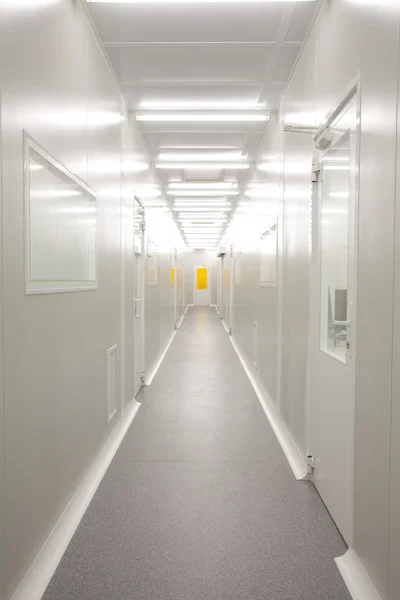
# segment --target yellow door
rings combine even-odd
[[[207,290],[208,288],[208,268],[206,267],[198,267],[197,270],[197,289],[200,290]]]

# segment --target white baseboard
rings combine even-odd
[[[156,374],[162,363],[175,337],[177,333],[176,329],[172,334],[169,341],[166,346],[166,347],[159,360],[152,371],[151,372],[149,376],[146,376],[145,385],[149,387],[152,383]],[[184,314],[181,319],[178,325],[178,329],[180,326],[185,316],[185,314]]]
[[[132,400],[119,422],[114,428],[81,484],[73,496],[30,567],[10,600],[40,600],[44,593],[86,510],[95,493],[124,437],[141,405],[136,400]]]
[[[221,318],[221,322],[226,332],[230,335],[230,333],[228,327],[226,325],[224,320],[222,319]],[[240,359],[240,356],[239,357]]]
[[[232,337],[230,337],[231,342],[251,383],[259,401],[277,438],[288,461],[296,479],[301,480],[307,478],[307,464],[305,459],[295,443],[291,435],[278,415],[272,402],[262,387],[260,383],[252,373],[247,365],[245,360]],[[226,326],[222,320],[223,327],[227,330]]]
[[[364,567],[360,559],[354,549],[349,549],[343,556],[335,559],[335,561],[351,595],[354,600],[383,600],[374,586],[372,581]]]
[[[186,312],[184,311],[181,317],[177,323],[176,328],[179,329],[182,324],[183,321],[186,315]]]
[[[174,331],[171,336],[167,344],[165,349],[160,358],[153,369],[148,376],[146,374],[145,385],[149,387],[152,383],[156,374],[160,367],[173,341],[176,335],[177,331]]]

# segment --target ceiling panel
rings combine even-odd
[[[174,197],[166,194],[168,181],[236,181],[242,198],[248,180],[254,175],[254,164],[268,127],[268,123],[222,122],[197,122],[192,118],[208,110],[214,112],[218,109],[203,103],[231,104],[226,109],[226,115],[232,114],[232,102],[265,103],[264,109],[274,113],[319,3],[274,3],[262,4],[249,2],[237,4],[157,4],[151,0],[144,4],[126,4],[122,3],[88,4],[89,10],[117,75],[125,98],[133,110],[156,111],[164,108],[141,104],[152,102],[166,103],[164,110],[173,109],[171,102],[179,102],[178,112],[189,111],[193,122],[137,122],[140,132],[150,154],[153,169],[161,151],[169,150],[202,152],[235,149],[247,155],[251,168],[246,170],[195,169],[189,165],[179,169],[170,168],[156,171],[166,199],[171,206]],[[231,197],[232,207],[237,203],[237,197]],[[192,106],[196,101],[203,106]]]
[[[272,81],[280,82],[287,81],[289,77],[299,53],[299,47],[283,46],[281,50],[280,56],[274,73],[272,76]]]
[[[294,15],[286,37],[286,41],[295,42],[303,42],[306,36],[312,22],[319,3],[307,2],[297,4]]]
[[[233,4],[228,6],[224,4],[175,4],[156,5],[150,2],[149,4],[111,4],[93,3],[88,4],[89,10],[101,38],[105,42],[166,42],[248,42],[275,41],[285,6],[281,3],[261,4]]]
[[[107,47],[107,51],[120,82],[124,85],[143,83],[182,83],[189,84],[193,82],[238,83],[252,83],[262,81],[266,70],[271,53],[271,47],[204,47],[200,46],[178,47],[112,47]]]

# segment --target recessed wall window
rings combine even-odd
[[[97,261],[96,244],[97,222],[97,194],[87,185],[26,134],[25,139],[25,288],[27,294],[91,290],[97,288]]]
[[[260,285],[263,286],[276,287],[277,283],[277,250],[278,246],[277,231],[277,223],[275,222],[269,229],[265,231],[261,237],[260,244]]]
[[[147,264],[147,283],[150,285],[158,285],[158,250],[157,246],[153,240],[149,236],[148,241]]]
[[[350,131],[347,131],[338,141],[323,157],[322,168],[321,222],[321,349],[342,362],[346,362],[348,286],[349,213],[350,181],[351,176],[350,165]]]

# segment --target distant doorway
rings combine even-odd
[[[205,265],[198,265],[195,267],[194,290],[194,302],[195,306],[210,306],[211,302],[210,277],[209,279],[209,267]]]

